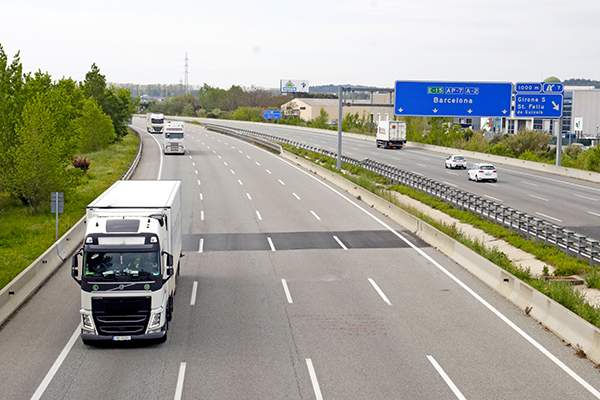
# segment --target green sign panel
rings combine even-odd
[[[444,94],[444,87],[428,87],[427,89],[427,93],[430,94]]]

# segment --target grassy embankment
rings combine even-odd
[[[4,194],[0,194],[0,290],[4,287],[22,271],[48,249],[55,242],[56,226],[55,214],[51,214],[49,198],[47,204],[38,214],[33,215],[30,207],[22,205],[20,201],[11,198]],[[133,160],[137,151],[139,141],[138,136],[131,132],[122,141],[104,150],[89,154],[81,154],[77,156],[87,158],[90,162],[90,167],[78,186],[70,193],[65,193],[64,213],[59,215],[59,237],[65,233],[78,221],[85,215],[85,210],[87,205],[123,175]]]

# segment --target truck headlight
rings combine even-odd
[[[155,312],[151,314],[148,330],[159,328],[161,324],[161,317],[165,309],[161,307],[160,309]]]
[[[82,330],[86,332],[83,333],[94,334],[96,334],[95,329],[93,321],[92,316],[86,313],[82,313]]]

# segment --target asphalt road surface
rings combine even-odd
[[[84,345],[78,337],[80,288],[71,278],[67,261],[25,306],[0,330],[0,398],[15,399],[535,399],[600,399],[600,374],[588,360],[577,358],[571,349],[462,268],[390,220],[320,178],[271,153],[244,142],[187,123],[187,154],[162,156],[159,147],[161,136],[144,133],[144,154],[133,179],[181,179],[183,184],[184,255],[169,340],[164,344],[122,343],[93,347]],[[143,121],[135,118],[134,123],[144,131]]]

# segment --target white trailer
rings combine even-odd
[[[401,148],[406,145],[406,138],[407,126],[405,121],[380,121],[378,123],[376,138],[377,147],[392,148]]]
[[[148,113],[147,116],[147,131],[150,133],[162,133],[164,128],[164,115],[161,113]]]
[[[88,206],[86,216],[86,230],[83,247],[72,259],[72,275],[81,288],[81,313],[82,321],[81,336],[84,343],[106,340],[120,341],[140,339],[153,339],[163,342],[167,337],[168,323],[173,315],[173,299],[179,274],[182,248],[181,181],[140,181],[118,181],[114,184]],[[81,267],[78,259],[82,259]]]
[[[185,154],[185,125],[183,121],[168,121],[165,125],[164,129],[163,142],[163,150],[164,154]]]

